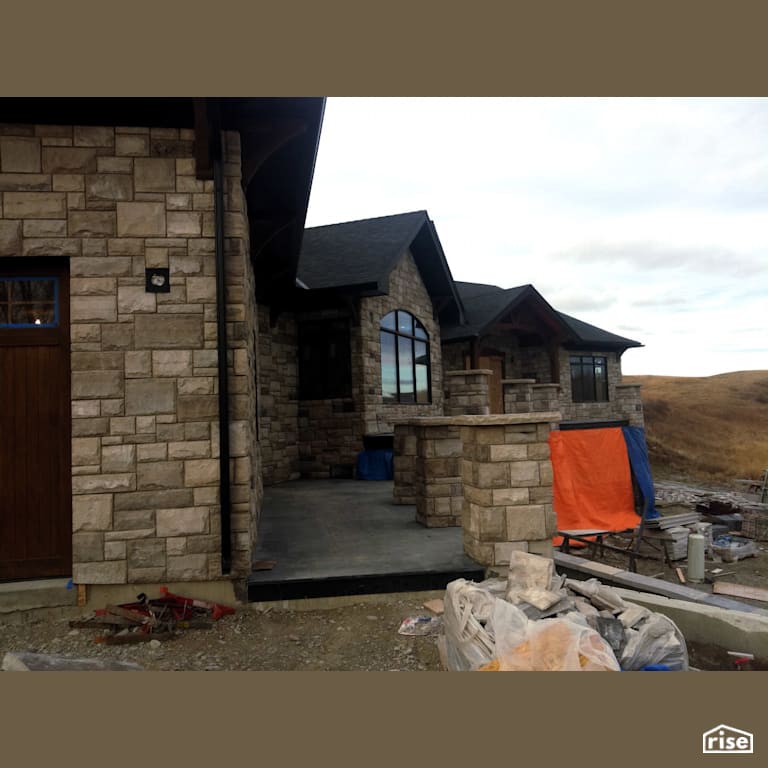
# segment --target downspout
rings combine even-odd
[[[214,132],[213,163],[215,231],[216,300],[217,314],[218,386],[219,436],[220,443],[219,470],[220,477],[221,565],[222,574],[227,575],[231,572],[232,559],[231,534],[230,444],[229,431],[228,349],[226,315],[226,293],[224,239],[224,195],[222,165],[223,151],[223,138],[221,128],[217,125]]]

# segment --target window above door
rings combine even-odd
[[[0,277],[0,328],[23,328],[28,329],[57,327],[59,323],[59,279],[53,276],[15,277]]]

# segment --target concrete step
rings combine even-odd
[[[74,607],[77,603],[77,592],[75,588],[68,589],[69,579],[61,578],[59,579],[50,579],[0,583],[0,622],[19,612],[37,611],[41,609],[47,609],[67,607]]]

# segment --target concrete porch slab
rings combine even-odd
[[[457,578],[481,580],[486,569],[464,554],[461,528],[425,528],[415,521],[415,507],[394,505],[393,484],[387,481],[331,480],[299,480],[265,488],[257,551],[253,560],[275,560],[274,569],[252,573],[248,581],[249,602],[302,599],[348,595],[444,589],[448,582]]]

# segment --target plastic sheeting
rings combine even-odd
[[[617,531],[638,526],[639,518],[635,511],[631,476],[627,445],[621,427],[560,431],[551,431],[549,440],[553,470],[553,500],[558,530],[595,529]],[[552,540],[555,545],[560,544],[560,536]]]
[[[645,519],[653,519],[661,516],[654,504],[655,493],[648,455],[645,431],[642,427],[621,427],[627,448],[631,469],[644,500],[643,515]]]

